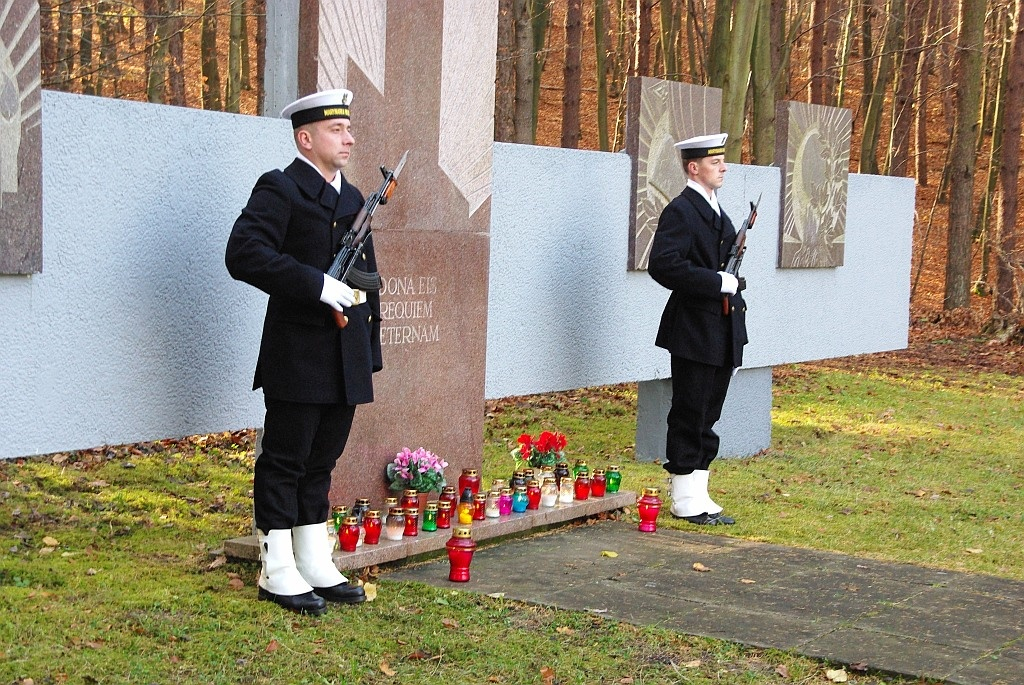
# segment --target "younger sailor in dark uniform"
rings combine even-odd
[[[658,283],[672,291],[662,317],[656,344],[670,352],[673,394],[668,420],[665,469],[672,475],[672,515],[700,525],[734,524],[708,493],[709,467],[718,454],[719,438],[712,428],[720,417],[733,371],[742,364],[743,347],[747,341],[744,301],[738,292],[738,278],[724,271],[728,252],[737,234],[731,221],[719,205],[716,192],[722,185],[727,168],[724,157],[727,134],[716,134],[688,139],[675,144],[681,151],[688,180],[686,188],[662,212],[652,246],[648,272]],[[723,311],[723,296],[728,300],[728,312]]]

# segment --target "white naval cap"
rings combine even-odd
[[[724,154],[726,141],[728,137],[728,133],[719,133],[715,134],[697,136],[675,143],[674,147],[680,150],[684,159],[688,160]]]
[[[281,112],[281,118],[291,118],[293,129],[306,124],[333,118],[350,118],[350,107],[353,95],[351,91],[344,89],[334,89],[315,93],[302,97],[288,105]]]

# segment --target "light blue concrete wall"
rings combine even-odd
[[[288,164],[294,155],[288,122],[43,91],[43,273],[27,277],[0,275],[0,459],[253,426],[262,421],[262,394],[249,391],[266,299],[252,288],[231,280],[222,265],[226,236],[260,172]],[[500,144],[495,145],[486,393],[492,397],[669,377],[669,358],[652,344],[666,293],[643,272],[625,271],[629,164],[626,155]],[[878,177],[851,177],[845,267],[794,272],[775,270],[778,171],[769,168],[732,166],[721,202],[734,218],[743,216],[747,199],[765,190],[761,214],[744,262],[752,331],[747,364],[753,367],[904,347],[907,336],[913,181]]]
[[[626,271],[630,163],[627,155],[508,144],[495,144],[486,394],[490,398],[629,381],[670,378],[670,355],[653,344],[668,292],[643,272]],[[719,201],[738,226],[749,211],[748,202],[763,194],[755,227],[749,232],[742,272],[747,280],[749,344],[745,352],[745,367],[759,367],[902,348],[908,343],[911,248],[915,188],[913,179],[851,175],[844,266],[826,269],[777,269],[780,176],[777,168],[730,165]]]

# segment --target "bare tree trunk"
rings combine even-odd
[[[986,0],[961,0],[960,31],[957,42],[957,58],[955,66],[957,117],[951,144],[950,173],[950,193],[945,291],[943,307],[947,310],[967,306],[970,300],[971,248],[973,203],[973,186],[976,162],[975,146],[979,132],[979,122]]]
[[[73,3],[69,0],[64,0],[58,5],[57,32],[57,63],[55,77],[56,83],[54,84],[59,90],[71,91],[71,79],[74,71],[73,24],[74,15],[73,10]]]
[[[929,77],[935,49],[928,44],[933,33],[932,25],[936,10],[936,2],[942,0],[928,0],[925,24],[925,28],[922,33],[922,49],[920,54],[918,68],[917,101],[920,105],[917,110],[916,121],[916,175],[917,183],[923,187],[928,187],[928,126],[927,99],[931,93],[929,86]]]
[[[823,59],[822,90],[823,104],[831,105],[835,100],[839,77],[838,64],[840,59],[845,60],[846,53],[841,46],[841,37],[844,31],[844,14],[837,6],[837,0],[827,0],[824,32],[825,44]]]
[[[824,85],[825,63],[824,56],[825,30],[828,14],[827,4],[826,0],[813,0],[811,22],[811,33],[809,55],[810,82],[809,97],[809,103],[825,104],[824,93]]]
[[[594,12],[597,104],[597,121],[599,144],[599,149],[603,151],[609,150],[608,122],[608,96],[607,79],[608,75],[606,43],[607,35],[607,0],[594,0]]]
[[[735,0],[720,0],[716,2],[708,62],[708,84],[714,87],[721,87],[725,80],[728,68],[729,50],[732,34],[731,27],[732,11]]]
[[[637,24],[637,34],[635,44],[635,69],[634,74],[640,76],[651,76],[650,59],[650,51],[653,28],[651,13],[654,0],[636,0]]]
[[[81,17],[81,28],[79,38],[79,58],[81,85],[81,92],[86,95],[96,95],[94,66],[92,62],[93,48],[94,16],[94,10],[91,4],[86,4],[81,7],[80,13]]]
[[[888,164],[888,174],[896,176],[905,176],[907,172],[911,139],[911,126],[914,120],[914,94],[916,90],[916,76],[918,72],[919,57],[922,47],[923,24],[926,13],[926,0],[911,0],[909,5],[905,51],[901,56],[901,62],[899,80],[893,102],[892,131],[890,146],[890,160]]]
[[[149,102],[160,103],[165,102],[165,89],[167,77],[167,23],[163,3],[159,0],[145,0],[144,5],[146,16],[147,49],[150,56],[147,74],[147,98]]]
[[[241,7],[240,11],[241,23],[241,86],[242,90],[248,91],[252,89],[251,78],[251,68],[249,56],[250,52],[249,47],[249,35],[248,22],[249,12],[248,8],[249,0],[241,0]]]
[[[221,110],[220,82],[217,43],[217,24],[218,0],[204,0],[201,34],[201,62],[203,101],[203,108],[207,110]]]
[[[707,51],[706,33],[698,18],[695,0],[687,0],[686,29],[689,74],[692,82],[705,85],[709,83],[708,76],[709,63]]]
[[[738,2],[734,7],[726,73],[723,84],[722,117],[722,130],[728,133],[734,144],[727,147],[726,159],[731,162],[739,162],[741,158],[746,105],[751,64],[751,53],[759,6],[756,2]]]
[[[547,57],[547,37],[551,14],[551,4],[554,0],[531,0],[531,14],[533,45],[533,70],[532,119],[531,142],[536,139],[542,75]]]
[[[567,0],[565,26],[565,38],[563,80],[563,97],[561,147],[573,149],[578,148],[580,139],[580,113],[582,42],[583,29],[582,0]]]
[[[184,57],[184,24],[182,0],[168,0],[168,52],[169,56],[168,71],[168,104],[186,106],[185,72]]]
[[[867,0],[862,5],[862,11],[860,25],[862,71],[861,111],[866,113],[870,105],[871,94],[875,87],[875,75],[874,68],[876,57],[874,53],[872,30],[872,19],[874,12],[871,1]],[[864,163],[862,159],[861,164],[862,170]]]
[[[39,4],[40,28],[40,48],[41,80],[43,88],[50,88],[54,86],[54,77],[57,71],[57,33],[54,28],[54,8],[52,0],[40,0]]]
[[[665,79],[679,80],[680,74],[679,57],[677,48],[680,28],[681,16],[676,0],[660,0],[660,41],[663,58]]]
[[[889,14],[887,28],[883,40],[877,75],[870,90],[865,89],[868,105],[864,119],[860,153],[860,173],[875,174],[880,173],[877,159],[881,130],[881,118],[886,92],[893,76],[894,66],[894,56],[901,48],[904,29],[907,0],[889,0]]]
[[[758,13],[751,59],[752,77],[752,112],[753,116],[752,135],[752,157],[749,163],[759,165],[768,165],[773,162],[775,151],[775,79],[779,77],[778,73],[773,71],[771,55],[772,50],[771,35],[770,0],[758,0]]]
[[[257,21],[255,34],[256,40],[256,68],[257,112],[264,113],[265,107],[265,66],[266,44],[266,0],[254,0],[254,11]]]
[[[1024,0],[1016,0],[1014,14],[1009,59],[1002,138],[1009,143],[1002,146],[998,180],[999,193],[996,208],[996,273],[994,315],[1003,319],[1015,314],[1018,319],[1024,311],[1024,294],[1021,287],[1024,282],[1024,261],[1017,246],[1017,212],[1019,192],[1020,144],[1024,114]]]
[[[515,64],[513,57],[515,50],[515,26],[512,0],[499,0],[498,11],[494,125],[494,140],[500,142],[515,142],[514,110],[515,106]]]
[[[534,142],[533,123],[533,105],[534,83],[533,25],[530,14],[532,3],[528,0],[513,0],[516,43],[514,117],[515,142],[530,144]]]
[[[225,88],[225,112],[240,112],[241,76],[241,37],[243,28],[242,19],[242,0],[230,0],[230,18],[228,52],[228,71]]]
[[[841,35],[836,46],[836,62],[839,66],[834,95],[829,104],[836,107],[842,107],[847,88],[847,76],[850,50],[853,40],[857,15],[856,10],[856,2],[850,0],[843,24]]]

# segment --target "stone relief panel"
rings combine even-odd
[[[651,245],[660,215],[665,206],[685,187],[686,180],[679,152],[673,147],[675,142],[695,136],[720,132],[722,93],[721,89],[645,77],[631,77],[627,85],[626,151],[633,160],[632,205],[630,221],[628,269],[646,270]]]
[[[25,274],[41,272],[42,268],[41,102],[39,8],[37,0],[0,0],[0,274]]]
[[[851,110],[797,102],[781,102],[777,104],[776,119],[777,124],[775,164],[782,170],[781,211],[778,267],[786,268],[838,267],[843,265],[852,119]]]

